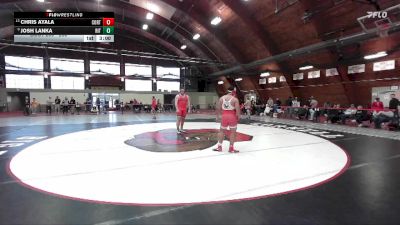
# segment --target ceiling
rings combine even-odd
[[[147,51],[184,57],[194,57],[224,62],[225,66],[211,66],[203,70],[208,73],[248,63],[321,42],[362,32],[361,26],[357,23],[357,18],[366,15],[366,11],[375,11],[379,8],[384,9],[399,4],[399,0],[222,0],[45,0],[41,2],[34,0],[2,0],[0,6],[0,38],[12,40],[13,30],[13,11],[44,11],[48,9],[55,11],[114,11],[116,19],[116,42],[110,45],[90,43],[86,45],[108,48]],[[328,64],[336,62],[349,54],[353,56],[369,50],[361,43],[338,48],[328,48],[316,55],[299,59],[269,62],[252,69],[252,72],[268,70],[272,71],[293,72],[302,64],[312,61],[317,64]],[[209,22],[216,16],[222,17],[221,23],[215,26]],[[154,12],[154,18],[146,21],[146,14],[150,11]],[[148,30],[140,29],[144,23],[150,25]],[[191,39],[197,32],[201,37],[197,40]],[[186,49],[182,50],[180,45],[187,45]]]

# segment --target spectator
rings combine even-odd
[[[69,100],[70,109],[72,116],[75,112],[76,106],[76,102],[74,98],[72,96],[70,102]]]
[[[164,110],[163,106],[160,101],[160,99],[157,100],[157,104],[158,112],[162,113],[160,112],[164,112]]]
[[[251,113],[252,115],[256,113],[256,101],[254,101],[254,98],[251,102]]]
[[[139,114],[144,108],[144,106],[142,102],[139,102]]]
[[[80,114],[81,106],[79,102],[77,100],[75,105],[77,114],[78,116]]]
[[[287,107],[286,112],[288,115],[290,119],[292,116],[293,108],[292,110],[293,100],[292,96],[291,96],[286,100],[285,104]]]
[[[379,97],[377,97],[374,102],[373,102],[371,107],[373,111],[373,113],[374,115],[379,112],[385,109],[384,108],[383,102],[381,102]]]
[[[306,104],[310,107],[311,106],[311,102],[314,97],[312,96],[311,95],[309,99],[308,99]]]
[[[259,105],[257,105],[256,110],[256,114],[262,116],[260,115],[264,115],[265,107],[265,105],[263,104]]]
[[[128,106],[127,110],[128,108],[130,110],[131,108],[134,113],[134,101],[132,100],[131,99],[127,105]]]
[[[374,120],[375,128],[377,129],[381,129],[381,124],[385,122],[390,122],[394,117],[394,112],[392,111],[380,111],[374,116]]]
[[[244,106],[246,111],[247,119],[250,119],[251,113],[251,107],[252,107],[250,98],[248,96],[244,104]]]
[[[121,107],[119,99],[116,99],[115,102],[116,110],[119,111],[120,111]]]
[[[106,100],[104,102],[103,110],[104,108],[104,112],[105,114],[107,110],[108,112],[109,106],[109,102],[110,101]]]
[[[328,110],[327,115],[327,121],[325,122],[330,123],[335,123],[339,121],[340,119],[340,115],[341,117],[342,111],[340,109],[340,104],[336,104],[338,105],[334,105],[333,108]]]
[[[132,110],[136,112],[140,112],[139,103],[137,100],[138,99],[134,99],[131,103],[132,103]]]
[[[100,113],[100,106],[101,102],[100,101],[100,97],[99,99],[97,96],[96,101],[97,112]]]
[[[272,98],[270,96],[267,102],[267,105],[271,108],[273,108],[274,104],[274,102]]]
[[[281,108],[282,103],[279,98],[276,98],[276,100],[274,106],[274,111],[275,113],[279,113]]]
[[[300,101],[298,101],[298,97],[295,97],[292,102],[292,107],[301,107]]]
[[[398,99],[395,96],[395,94],[391,94],[391,99],[389,103],[389,109],[393,110],[396,113],[394,114],[398,114],[399,110],[400,103]]]
[[[46,113],[50,114],[51,116],[52,106],[52,100],[50,96],[46,103]]]
[[[261,105],[262,103],[260,98],[258,96],[257,98],[256,105]]]
[[[312,96],[311,95],[309,102],[310,106],[309,113],[310,117],[309,118],[310,121],[314,120],[315,116],[319,116],[317,115],[318,111],[317,113],[318,101]]]
[[[91,99],[89,96],[86,100],[85,105],[86,112],[90,112],[92,104]]]
[[[292,115],[294,114],[298,116],[298,112],[301,106],[300,101],[299,102],[297,97],[295,97],[292,102],[293,112],[292,110]]]
[[[298,108],[298,112],[297,113],[298,119],[303,120],[301,119],[306,119],[308,115],[309,110],[309,106],[307,105],[303,105],[303,107],[302,108]]]
[[[396,97],[395,99],[395,94],[391,94],[391,99],[389,103],[389,110],[391,111],[379,111],[375,114],[374,119],[375,128],[378,129],[382,128],[381,127],[381,124],[385,122],[389,122],[393,120],[395,117],[397,120],[398,114],[399,101]],[[395,122],[397,125],[398,121],[397,121],[392,121]]]
[[[293,103],[293,99],[292,96],[289,96],[285,103],[287,104],[285,105],[291,107]]]
[[[264,110],[262,114],[260,115],[265,116],[270,115],[268,116],[272,115],[270,114],[272,111],[272,107],[270,107],[267,103],[264,108]]]
[[[364,126],[362,124],[363,121],[367,121],[371,119],[370,116],[369,114],[368,116],[368,112],[367,110],[363,110],[363,108],[360,104],[357,108],[357,110],[354,116],[355,118],[355,123],[356,121],[359,127],[360,127]]]
[[[58,95],[55,100],[55,111],[58,115],[60,112],[60,107],[61,101]]]
[[[350,104],[352,105],[347,109],[346,109],[342,115],[340,115],[341,119],[341,123],[344,124],[346,123],[346,119],[355,119],[355,115],[357,111],[357,109],[354,104]]]
[[[68,99],[66,96],[65,98],[62,102],[63,108],[63,114],[68,114],[68,110],[69,104],[68,103]]]
[[[323,106],[323,111],[322,109],[321,114],[327,116],[327,113],[328,109],[332,107],[330,102],[325,102]]]
[[[31,105],[29,99],[29,98],[27,95],[25,98],[25,105],[24,114],[25,116],[29,116],[29,115],[31,112]]]
[[[394,111],[394,116],[393,120],[391,124],[391,126],[397,127],[398,129],[399,125],[399,117],[400,103],[398,99],[396,98],[394,93],[392,94],[391,95],[391,99],[389,103],[389,109]]]
[[[194,104],[191,104],[190,108],[191,106],[191,112],[194,113],[196,112],[196,106],[195,108]]]
[[[36,114],[37,112],[37,111],[39,104],[36,100],[36,98],[33,98],[31,105],[32,109],[32,114]]]

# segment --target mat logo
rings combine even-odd
[[[0,148],[11,148],[23,146],[24,144],[39,140],[41,140],[47,138],[47,136],[24,136],[26,137],[20,137],[15,139],[17,140],[10,140],[2,141],[0,144]]]
[[[177,134],[175,129],[166,129],[152,132],[148,132],[136,135],[131,139],[125,141],[126,144],[143,150],[155,152],[182,152],[198,150],[203,150],[211,147],[217,144],[217,138],[219,130],[215,129],[198,129],[188,130],[184,133],[180,134]],[[238,132],[237,135],[237,142],[251,141],[253,137],[249,135]],[[225,137],[229,137],[230,133],[231,132],[227,131]]]
[[[367,17],[370,18],[378,18],[382,19],[387,18],[388,15],[386,11],[376,11],[372,12],[370,11],[366,13],[368,14]]]
[[[0,144],[0,149],[3,148],[11,148],[20,147],[28,143],[40,140],[47,138],[47,136],[26,136],[22,137],[16,138],[16,140],[10,140],[2,141]],[[7,150],[3,151],[0,151],[0,155],[6,154],[9,151]]]

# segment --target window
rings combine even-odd
[[[51,89],[66,89],[83,90],[84,88],[84,77],[80,77],[64,76],[52,76],[50,77],[51,81]]]
[[[349,66],[348,69],[348,74],[364,73],[365,71],[365,64],[359,64],[361,65],[357,65]]]
[[[339,75],[338,70],[336,68],[332,68],[330,69],[326,69],[326,77],[335,76]]]
[[[293,80],[303,80],[304,78],[304,73],[296,73],[298,74],[293,74]]]
[[[131,76],[133,75],[139,77],[152,77],[152,69],[151,65],[146,65],[130,64],[126,63],[128,64],[125,64],[125,75],[127,76]]]
[[[176,81],[158,81],[157,84],[157,90],[166,91],[179,91],[180,89],[180,82]]]
[[[129,79],[125,79],[125,90],[128,91],[152,91],[152,80],[139,80]]]
[[[320,76],[320,70],[316,71],[312,71],[308,72],[308,79],[310,79],[319,78]]]
[[[77,73],[84,73],[84,60],[67,59],[57,58],[51,58],[50,61],[51,72],[58,72]]]
[[[286,80],[285,76],[280,76],[280,77],[279,81],[282,82],[286,82]]]
[[[5,56],[5,65],[6,63],[5,69],[8,70],[28,71],[43,71],[43,58],[41,57],[29,57],[9,56]]]
[[[378,71],[391,70],[395,69],[395,60],[391,60],[387,61],[377,62],[373,64],[373,71]]]
[[[120,63],[113,62],[99,61],[90,61],[90,70],[92,74],[111,75],[119,75],[120,73]]]
[[[267,79],[265,78],[261,78],[260,80],[259,78],[259,83],[260,85],[263,84],[265,85],[267,83]]]
[[[22,75],[6,74],[6,88],[14,88],[33,89],[44,89],[44,79],[42,75]]]
[[[172,67],[163,67],[157,66],[156,70],[157,72],[157,77],[163,79],[180,79],[180,68]]]
[[[268,83],[277,83],[277,78],[275,77],[272,77],[268,78]]]

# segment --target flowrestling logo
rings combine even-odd
[[[367,13],[367,17],[370,18],[375,18],[384,19],[388,17],[388,13],[385,11],[368,11]]]

